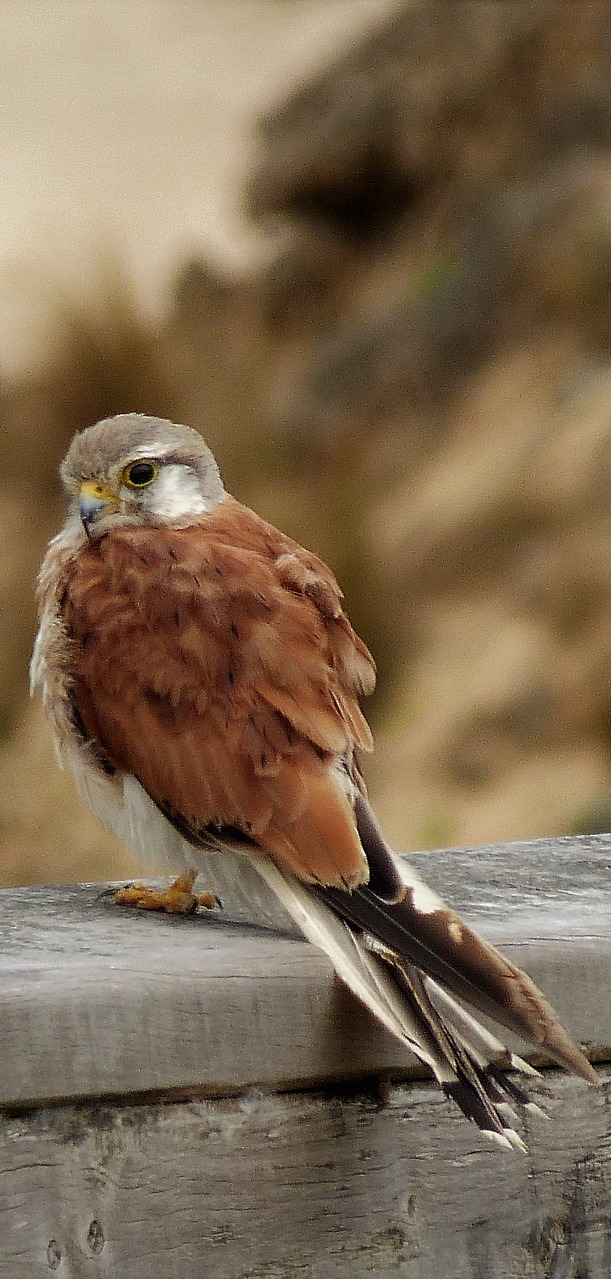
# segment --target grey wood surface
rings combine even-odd
[[[404,1052],[335,981],[328,959],[288,931],[288,919],[262,894],[255,913],[279,930],[232,922],[246,914],[245,898],[223,883],[224,912],[180,919],[117,908],[99,885],[0,892],[0,1037],[3,1066],[0,1076],[0,1105],[19,1105],[73,1098],[183,1091],[213,1096],[255,1086],[272,1089],[303,1087],[410,1068]],[[604,836],[467,851],[423,854],[414,858],[429,881],[540,983],[576,1039],[593,1046],[599,1059],[609,1059],[611,1042],[611,844]],[[218,882],[220,856],[214,862]]]
[[[56,1268],[59,1279],[265,1279],[593,1279],[608,1279],[611,1272],[611,1168],[609,1092],[592,1090],[556,1073],[545,1093],[551,1118],[528,1121],[529,1157],[504,1153],[484,1142],[431,1085],[419,1083],[393,1088],[385,1104],[371,1094],[246,1094],[241,1097],[164,1105],[63,1107],[0,1119],[0,1273],[8,1279],[38,1279]]]
[[[215,858],[210,867],[226,908],[221,914],[178,919],[117,909],[99,886],[0,892],[0,1276],[18,1279],[58,1272],[59,1279],[104,1275],[125,1279],[355,1279],[609,1279],[611,1262],[611,1068],[599,1066],[604,1086],[599,1092],[552,1070],[533,1089],[550,1119],[526,1115],[527,1156],[498,1152],[428,1083],[412,1078],[402,1053],[334,979],[327,958],[297,938],[287,918],[254,883],[234,887],[230,862]],[[611,842],[603,836],[420,855],[414,859],[429,882],[539,981],[576,1037],[595,1046],[600,1062],[611,1060]],[[404,1078],[383,1091],[374,1078],[387,1073]]]

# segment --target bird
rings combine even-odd
[[[506,1149],[526,1149],[518,1128],[522,1107],[540,1109],[531,1098],[528,1076],[538,1072],[479,1020],[482,1013],[591,1085],[599,1083],[596,1072],[531,979],[478,934],[388,845],[369,802],[359,760],[374,744],[359,701],[375,687],[375,661],[347,618],[338,581],[322,561],[226,492],[213,453],[195,429],[135,412],[106,418],[75,434],[59,471],[69,502],[65,524],[49,545],[38,578],[39,625],[31,661],[31,691],[40,691],[60,761],[71,769],[80,795],[99,819],[155,866],[181,872],[165,893],[140,884],[117,893],[118,902],[178,911],[216,904],[215,894],[191,891],[210,854],[230,853],[273,891],[308,940],[326,952],[338,976],[383,1026],[428,1068],[447,1097],[494,1142]]]

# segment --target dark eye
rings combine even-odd
[[[158,468],[150,462],[143,461],[131,464],[125,470],[122,477],[123,483],[132,488],[140,488],[151,484],[158,474]]]

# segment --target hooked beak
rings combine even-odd
[[[81,485],[79,495],[79,512],[85,533],[89,536],[90,526],[94,523],[104,514],[117,509],[118,505],[117,497],[106,484],[97,480],[86,480]]]

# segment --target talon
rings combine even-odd
[[[206,891],[194,895],[197,905],[206,909],[223,909],[223,907],[221,899],[213,893]]]
[[[194,869],[181,874],[166,890],[157,890],[146,885],[138,883],[127,886],[115,892],[114,897],[115,904],[135,907],[139,909],[163,911],[172,914],[192,914],[200,907],[207,909],[213,909],[221,906],[219,899],[210,892],[193,893],[192,888],[198,875]]]

